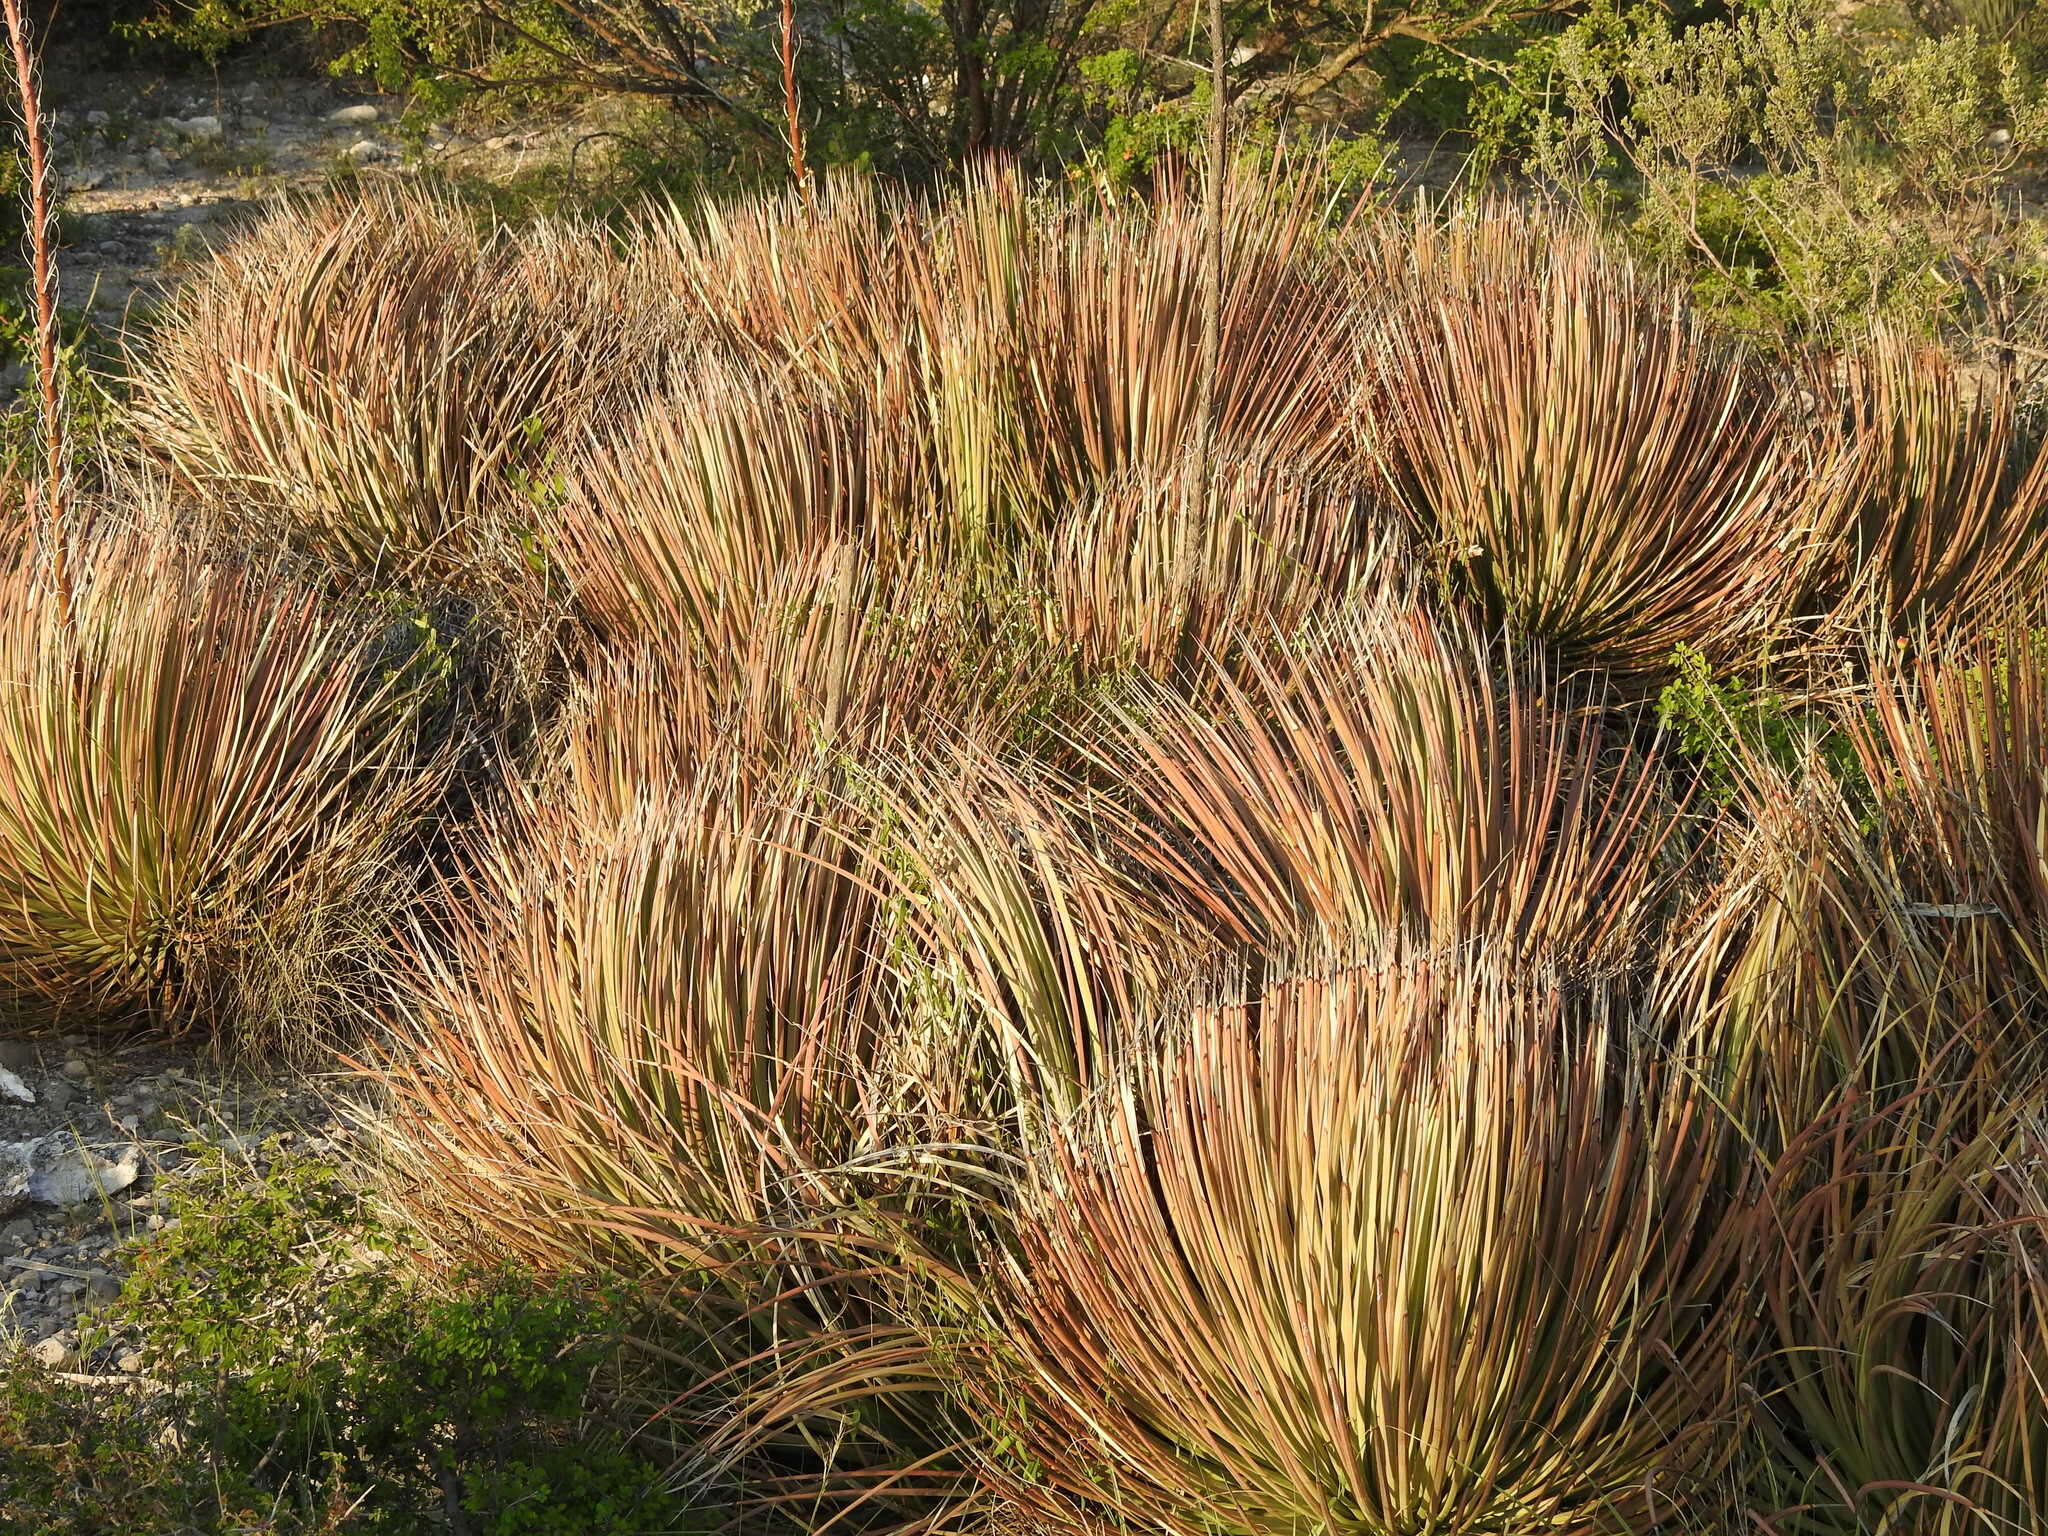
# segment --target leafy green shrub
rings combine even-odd
[[[1198,144],[1211,93],[1202,49],[1174,45],[1188,18],[1160,0],[1058,0],[945,9],[910,0],[796,0],[794,77],[808,163],[929,181],[963,164],[1001,156],[1043,173],[1088,160],[1117,184],[1183,158]],[[149,18],[122,30],[217,59],[260,30],[310,25],[330,69],[409,93],[414,116],[443,113],[485,94],[528,100],[589,88],[662,98],[681,129],[668,144],[677,163],[708,183],[780,182],[788,162],[779,28],[724,0],[658,0],[624,9],[591,0],[173,0],[163,0]],[[1502,68],[1524,38],[1582,0],[1419,0],[1391,5],[1322,0],[1261,8],[1227,7],[1226,26],[1240,44],[1232,87],[1244,136],[1300,144],[1330,132],[1375,140],[1396,113],[1432,137],[1462,122],[1474,85]]]
[[[1772,0],[1688,29],[1659,7],[1600,4],[1559,36],[1539,40],[1489,97],[1485,112],[1496,146],[1512,140],[1523,163],[1563,187],[1617,189],[1632,236],[1646,252],[1687,269],[1701,299],[1748,326],[1777,334],[1840,336],[1881,318],[1924,329],[1953,324],[2002,344],[2030,332],[2041,295],[2040,229],[2016,196],[2025,167],[2048,146],[2048,95],[2010,43],[1966,27],[1935,38],[1857,37],[1814,0]]]
[[[536,1284],[512,1271],[472,1271],[431,1284],[397,1260],[398,1238],[343,1175],[323,1163],[281,1156],[264,1176],[219,1150],[179,1176],[164,1229],[144,1242],[124,1293],[93,1326],[143,1331],[157,1397],[67,1395],[62,1384],[17,1369],[0,1400],[0,1453],[26,1493],[12,1506],[12,1485],[0,1484],[0,1531],[109,1529],[125,1533],[258,1529],[292,1533],[416,1532],[428,1518],[471,1536],[638,1536],[702,1528],[663,1486],[657,1470],[592,1415],[590,1391],[613,1364],[625,1303],[617,1293]],[[77,1523],[28,1525],[30,1496]]]
[[[70,1536],[164,1536],[196,1530],[210,1536],[229,1528],[226,1518],[208,1518],[218,1507],[196,1460],[167,1454],[164,1438],[170,1422],[158,1403],[132,1391],[110,1392],[57,1380],[22,1353],[0,1364],[0,1536],[43,1536],[55,1530]],[[283,1531],[310,1536],[319,1526],[266,1526],[252,1521],[240,1529]]]
[[[1766,681],[1754,686],[1737,676],[1716,677],[1704,653],[1683,645],[1670,657],[1677,676],[1659,693],[1656,709],[1659,727],[1673,733],[1712,800],[1725,805],[1737,798],[1746,764],[1755,753],[1784,773],[1795,773],[1810,761],[1818,761],[1837,781],[1849,786],[1863,780],[1855,745],[1824,713],[1804,707]]]

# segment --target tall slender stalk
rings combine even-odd
[[[1222,297],[1224,264],[1224,227],[1227,168],[1228,59],[1222,0],[1209,0],[1208,14],[1210,37],[1212,94],[1208,127],[1208,200],[1206,225],[1201,350],[1201,385],[1204,403],[1198,428],[1197,460],[1205,476],[1213,457],[1219,396]]]
[[[39,95],[28,23],[17,0],[0,0],[12,50],[29,172],[27,194],[32,279],[36,300],[37,361],[45,451],[44,528],[51,552],[53,575],[61,610],[68,617],[71,606],[70,578],[67,567],[63,493],[65,452],[59,396],[56,275],[50,240],[52,213],[49,197],[49,162],[40,120]]]
[[[781,56],[790,163],[792,176],[802,195],[807,213],[812,210],[812,187],[805,160],[803,134],[800,117],[800,101],[795,64],[796,46],[794,0],[783,0],[781,15]]]

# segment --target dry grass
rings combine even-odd
[[[2043,1382],[2048,1380],[2048,1271],[2044,1271],[2038,1085],[2004,1084],[2020,1105],[1987,1124],[1972,1124],[1974,1097],[1932,1071],[1892,1092],[1850,1091],[1811,1121],[1772,1166],[1755,1233],[1741,1244],[1763,1303],[1752,1383],[1759,1398],[1756,1428],[1768,1451],[1753,1462],[1765,1484],[1752,1494],[1789,1531],[1832,1531],[1867,1523],[1914,1531],[2032,1531],[2048,1505],[2042,1442]]]
[[[965,1089],[942,1044],[907,1027],[912,1008],[888,959],[890,908],[864,868],[873,817],[849,797],[831,737],[776,761],[738,716],[720,718],[716,700],[668,695],[661,665],[618,671],[583,702],[550,784],[516,800],[463,839],[458,867],[431,896],[436,925],[415,931],[400,969],[378,1078],[393,1100],[417,1198],[462,1210],[497,1247],[545,1270],[594,1267],[634,1275],[689,1346],[703,1377],[663,1409],[688,1453],[687,1475],[721,1487],[745,1466],[757,1498],[818,1495],[856,1504],[883,1478],[891,1509],[954,1491],[954,1462],[905,1472],[905,1462],[950,1446],[928,1354],[892,1306],[939,1264],[915,1237],[940,1185],[930,1130],[958,1123]],[[794,1456],[817,1474],[764,1471]]]
[[[2015,602],[2037,598],[2048,569],[2048,461],[2019,426],[2009,380],[1974,388],[1949,356],[1922,341],[1883,332],[1814,385],[1817,423],[1808,518],[1815,532],[1802,581],[1785,583],[1796,617],[1810,621],[1818,615],[1905,635],[1929,627],[1967,636]]]
[[[355,201],[289,207],[240,240],[183,286],[133,363],[138,436],[201,496],[244,527],[245,537],[302,551],[350,578],[476,586],[477,571],[518,570],[517,535],[531,525],[554,460],[633,378],[636,353],[659,351],[659,326],[626,306],[601,232],[552,230],[515,242],[480,227],[464,209],[420,195],[377,194]]]
[[[1674,292],[1612,258],[1592,231],[1560,226],[1534,238],[1527,221],[1497,213],[1417,242],[1373,333],[1367,370],[1369,443],[1430,560],[1450,574],[1494,623],[1554,644],[1572,657],[1627,671],[1660,667],[1681,643],[1728,655],[1761,639],[1785,562],[1800,553],[1785,511],[1797,496],[1777,394],[1759,363],[1709,331]]]
[[[1371,599],[1319,630],[1253,656],[1241,681],[1213,680],[1213,702],[1143,685],[1105,716],[1095,742],[1110,802],[1123,808],[1121,845],[1189,915],[1268,953],[1311,942],[1341,946],[1403,933],[1435,944],[1488,935],[1514,951],[1598,962],[1630,939],[1636,911],[1656,906],[1668,877],[1658,860],[1669,812],[1653,759],[1608,735],[1590,692],[1550,680],[1539,663],[1494,652],[1469,629],[1435,621],[1417,601]]]

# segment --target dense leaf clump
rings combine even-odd
[[[278,219],[180,297],[134,358],[138,438],[75,548],[86,578],[68,607],[25,560],[0,598],[0,966],[26,1003],[111,1028],[154,1019],[240,1043],[328,1033],[373,1101],[387,1196],[446,1271],[510,1263],[528,1284],[471,1283],[454,1301],[284,1230],[334,1193],[315,1183],[238,1208],[248,1237],[160,1244],[137,1284],[216,1381],[215,1438],[296,1497],[365,1477],[522,1520],[573,1494],[623,1531],[621,1461],[554,1454],[596,1377],[674,1506],[765,1528],[977,1522],[1209,1535],[2048,1531],[2048,1164],[2041,1139],[2048,1074],[2048,466],[2009,381],[1885,330],[1839,352],[1765,353],[1573,219],[1483,208],[1448,219],[1335,213],[1312,171],[1230,186],[1219,368],[1202,371],[1202,202],[1066,198],[993,173],[929,202],[855,183],[606,229],[473,230],[447,204],[388,198]],[[322,1298],[302,1337],[246,1332],[254,1275]],[[597,1276],[632,1301],[617,1330],[568,1300]],[[249,982],[312,953],[296,1003]],[[120,562],[179,575],[108,601]]]

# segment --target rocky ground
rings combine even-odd
[[[316,1081],[252,1078],[213,1067],[191,1053],[146,1044],[92,1048],[81,1036],[0,1037],[0,1351],[23,1346],[52,1369],[90,1372],[140,1372],[147,1367],[147,1340],[132,1335],[101,1345],[92,1359],[79,1357],[80,1320],[118,1293],[132,1244],[166,1223],[158,1209],[166,1183],[209,1147],[249,1161],[258,1171],[275,1155],[341,1156],[354,1135]]]
[[[63,302],[111,330],[146,308],[239,222],[287,194],[317,190],[341,179],[436,176],[506,182],[579,154],[591,166],[618,136],[611,130],[624,106],[616,102],[514,127],[402,124],[403,99],[352,92],[334,81],[258,74],[196,78],[101,73],[83,77],[51,76],[47,93],[61,202],[59,260]]]

